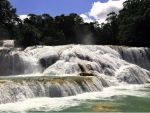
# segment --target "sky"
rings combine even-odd
[[[32,13],[37,15],[41,15],[45,13],[49,14],[53,17],[63,14],[68,15],[71,13],[76,13],[82,17],[85,23],[86,22],[92,22],[96,20],[97,21],[100,23],[105,22],[106,17],[107,19],[107,14],[111,12],[111,11],[115,11],[117,14],[119,10],[123,8],[122,3],[126,0],[7,0],[11,3],[12,7],[17,9],[17,15],[22,19],[26,18],[28,14]]]

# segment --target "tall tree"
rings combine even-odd
[[[124,6],[122,10],[120,10],[118,18],[119,30],[118,35],[117,37],[120,43],[120,44],[134,46],[149,46],[148,39],[149,41],[150,35],[150,16],[150,1],[148,0],[128,0],[124,2],[123,5]]]
[[[7,0],[1,0],[0,3],[0,39],[7,39],[14,38],[15,36],[15,29],[14,31],[15,27],[15,23],[16,25],[19,20],[17,15],[16,14],[16,9],[12,7],[9,1]]]
[[[116,37],[118,33],[118,26],[117,17],[118,15],[114,12],[113,11],[111,12],[108,14],[107,13],[107,17],[106,20],[108,24],[109,22],[110,26],[110,36],[108,36],[109,38],[109,44],[116,45],[114,44],[118,44],[117,43]]]

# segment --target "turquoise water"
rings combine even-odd
[[[105,87],[103,91],[99,92],[86,93],[74,96],[59,98],[45,98],[47,97],[42,98],[38,98],[25,100],[21,102],[12,103],[6,104],[2,104],[0,105],[0,109],[1,113],[39,113],[66,112],[150,112],[150,87],[149,83],[144,85],[125,85],[113,87],[106,88]]]

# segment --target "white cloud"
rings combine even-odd
[[[28,18],[28,16],[26,15],[19,15],[19,18],[22,20],[26,18]]]
[[[95,20],[99,23],[107,23],[105,19],[103,18]]]
[[[93,20],[89,18],[86,14],[81,14],[80,17],[82,17],[85,23],[89,23],[94,21]]]
[[[119,9],[120,11],[123,7],[122,3],[126,0],[109,0],[108,2],[102,3],[99,1],[93,3],[92,6],[91,10],[88,12],[88,15],[87,13],[80,15],[83,19],[84,18],[85,21],[88,20],[92,21],[93,20],[89,17],[92,17],[97,21],[100,23],[104,22],[105,23],[106,23],[105,19],[107,18],[107,14],[108,14],[113,11],[117,13],[118,15]]]

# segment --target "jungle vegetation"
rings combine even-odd
[[[72,13],[68,15],[64,15],[64,14],[53,17],[49,14],[35,15],[37,14],[28,14],[28,18],[21,20],[16,13],[17,9],[12,6],[8,0],[1,0],[0,3],[0,39],[12,39],[16,40],[16,44],[25,47],[35,45],[54,45],[77,44],[86,44],[109,45],[117,45],[136,46],[149,47],[150,31],[150,0],[126,0],[123,4],[123,9],[120,10],[118,15],[113,11],[108,14],[106,19],[107,23],[102,23],[100,24],[96,21],[89,23],[85,23],[81,17],[77,13]]]

